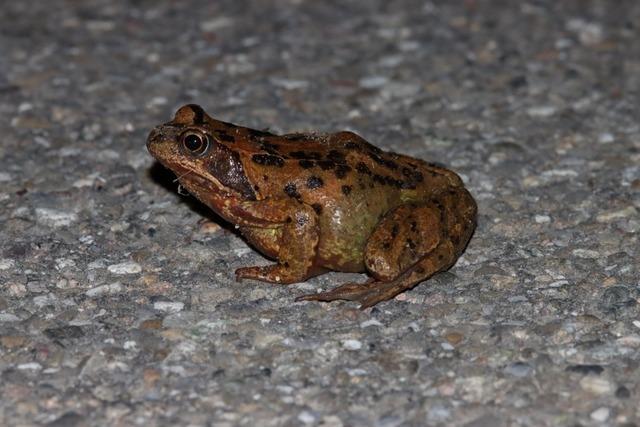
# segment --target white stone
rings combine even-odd
[[[456,348],[454,346],[447,342],[443,342],[440,344],[442,349],[446,351],[452,351]]]
[[[576,249],[572,251],[573,255],[579,258],[598,258],[600,257],[600,253],[598,251],[585,249]]]
[[[591,412],[590,417],[595,421],[600,422],[604,422],[609,418],[610,414],[610,409],[606,407],[601,407]]]
[[[360,326],[361,328],[365,328],[371,326],[376,326],[380,327],[384,326],[381,322],[375,319],[370,319],[361,323]]]
[[[129,350],[136,349],[137,347],[137,342],[135,341],[129,340],[131,341],[125,341],[123,345],[123,347],[125,350]]]
[[[66,268],[75,267],[76,263],[73,259],[63,258],[59,258],[55,260],[56,268],[58,270],[62,270]]]
[[[625,208],[618,210],[606,212],[599,215],[595,218],[599,222],[610,222],[614,220],[629,217],[635,215],[637,211],[634,206],[629,206]]]
[[[0,259],[0,270],[7,270],[15,266],[15,261],[12,259],[4,258],[6,259]]]
[[[36,362],[32,362],[30,363],[26,363],[18,365],[17,368],[20,370],[41,370],[43,366]]]
[[[605,133],[601,133],[598,137],[598,142],[602,144],[606,144],[614,142],[615,138],[613,134],[606,132]]]
[[[165,312],[169,313],[173,313],[181,311],[184,307],[184,303],[180,302],[164,301],[158,301],[154,303],[154,309]]]
[[[369,77],[366,77],[360,80],[359,83],[360,86],[367,89],[372,89],[379,88],[383,86],[388,82],[388,78],[383,76],[373,76]]]
[[[12,314],[8,313],[0,313],[0,322],[13,322],[20,321],[20,319],[16,316]]]
[[[551,219],[549,215],[535,215],[535,222],[539,224],[549,223],[551,220]]]
[[[345,349],[350,350],[359,350],[363,347],[361,341],[353,339],[342,340],[342,345]]]
[[[552,106],[535,106],[537,107],[532,107],[527,110],[527,114],[532,117],[543,118],[550,117],[554,115],[557,111],[556,107]]]
[[[579,383],[581,388],[586,391],[590,392],[594,394],[600,395],[613,393],[614,389],[614,385],[606,378],[591,376],[586,376],[581,379]]]
[[[215,18],[201,22],[200,25],[200,29],[205,32],[213,32],[219,29],[230,26],[232,25],[234,21],[231,18],[223,16],[217,16]]]
[[[45,208],[36,208],[36,220],[42,224],[56,228],[69,226],[78,219],[76,214],[72,212],[67,212],[53,209]]]
[[[10,174],[5,172],[0,172],[0,182],[7,182],[11,181],[12,178]]]
[[[580,18],[569,19],[566,25],[567,29],[577,34],[581,44],[589,46],[600,43],[604,39],[603,28],[599,23],[593,22],[588,22]]]
[[[94,297],[98,297],[106,295],[115,294],[121,293],[123,291],[123,287],[121,283],[117,282],[111,284],[101,285],[88,290],[85,293],[86,296],[94,298]]]
[[[137,263],[133,261],[127,261],[125,262],[111,265],[107,267],[108,271],[112,273],[117,275],[136,274],[141,272],[142,270],[141,266]]]
[[[33,298],[33,302],[36,306],[41,308],[50,305],[54,304],[58,299],[54,294],[45,294],[47,295],[43,295],[37,296]]]
[[[298,420],[304,424],[311,424],[315,422],[316,418],[313,414],[308,411],[302,411],[298,416]]]

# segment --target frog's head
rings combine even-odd
[[[193,194],[200,199],[209,192],[220,192],[244,199],[255,200],[256,196],[244,171],[239,153],[231,148],[227,140],[229,136],[224,129],[228,124],[215,120],[206,114],[200,106],[191,104],[182,107],[177,111],[173,120],[153,129],[149,135],[146,144],[150,154],[163,165],[175,173],[180,183]]]

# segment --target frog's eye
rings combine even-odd
[[[209,146],[209,140],[207,136],[202,133],[198,131],[186,131],[181,137],[181,141],[182,145],[187,152],[195,156],[201,156],[205,154],[208,150]]]

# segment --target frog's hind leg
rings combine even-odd
[[[348,283],[330,291],[304,296],[299,299],[308,300],[330,301],[340,299],[359,301],[363,309],[389,299],[427,279],[436,273],[450,268],[464,249],[475,227],[476,207],[470,195],[463,188],[442,194],[437,198],[422,204],[408,204],[400,206],[390,212],[382,219],[367,242],[365,260],[366,265],[373,278],[365,283]]]

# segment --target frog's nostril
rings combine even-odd
[[[147,145],[150,145],[155,143],[159,141],[162,134],[155,129],[153,129],[147,138]]]

